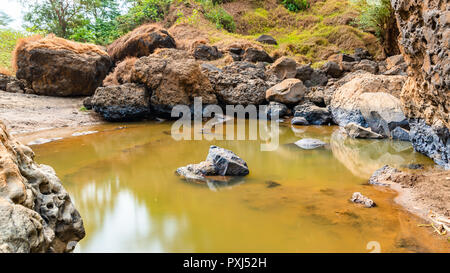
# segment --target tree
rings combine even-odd
[[[399,33],[394,12],[391,6],[390,0],[359,0],[358,5],[361,11],[358,23],[364,30],[372,32],[379,38],[381,43],[383,46],[385,54],[389,56],[398,54],[400,53],[397,40]]]
[[[2,11],[0,11],[0,26],[6,26],[12,21],[13,21],[7,14]]]

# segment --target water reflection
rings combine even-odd
[[[408,142],[387,140],[358,140],[348,137],[342,130],[338,129],[332,133],[330,140],[331,149],[335,158],[339,160],[342,164],[356,176],[362,178],[367,179],[378,169],[387,164],[399,168],[405,165],[420,162],[426,164],[433,164],[429,159],[418,153],[414,152],[412,145]]]

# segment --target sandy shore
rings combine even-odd
[[[0,91],[0,118],[7,126],[11,134],[15,135],[56,128],[71,127],[76,127],[95,124],[102,123],[101,117],[92,111],[82,111],[83,104],[82,103],[83,98],[71,98],[51,97],[25,94],[11,93]]]

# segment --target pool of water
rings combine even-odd
[[[37,162],[52,165],[72,198],[84,221],[86,236],[77,247],[77,252],[370,252],[374,247],[383,252],[448,251],[447,245],[425,228],[417,226],[421,221],[395,204],[393,191],[368,185],[367,180],[374,171],[385,164],[400,166],[411,163],[432,164],[431,160],[413,151],[409,143],[385,140],[353,140],[342,137],[338,127],[292,127],[286,124],[280,127],[280,145],[275,151],[260,151],[261,140],[176,141],[170,136],[171,122],[149,122],[128,124],[110,124],[85,128],[82,130],[99,132],[75,137],[70,137],[33,147]],[[218,187],[185,182],[173,173],[178,167],[204,160],[211,144],[232,150],[248,163],[250,174],[240,181],[228,186]],[[314,150],[304,150],[288,144],[305,137],[316,138],[329,143],[326,148]],[[369,209],[350,203],[349,199],[356,190],[376,201],[378,207]],[[281,185],[269,188],[271,181]]]

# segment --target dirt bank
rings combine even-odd
[[[428,222],[434,224],[442,233],[445,229],[440,223],[446,224],[446,228],[450,227],[450,171],[444,169],[439,167],[432,167],[423,169],[411,170],[398,170],[388,167],[384,167],[376,172],[370,180],[379,184],[379,187],[385,187],[387,185],[399,193],[395,200],[399,204],[411,212],[419,216]]]
[[[102,122],[101,117],[92,111],[83,111],[82,98],[71,98],[51,97],[25,94],[11,93],[0,91],[0,118],[6,125],[12,134],[21,134],[49,129],[67,127],[76,127],[95,124]]]

